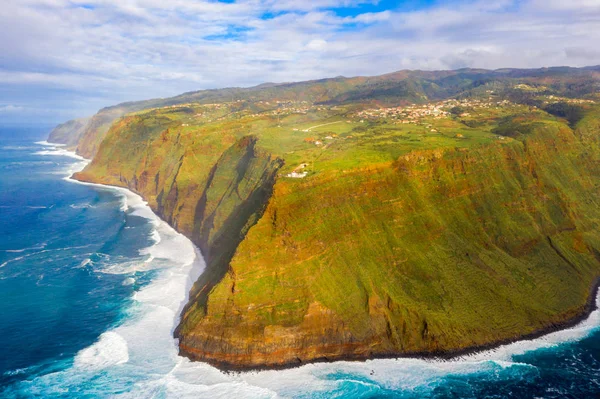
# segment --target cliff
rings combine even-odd
[[[90,118],[82,118],[78,119],[75,119],[59,125],[50,132],[48,139],[49,142],[61,144],[65,144],[69,148],[75,148],[79,142]]]
[[[186,313],[179,331],[182,354],[228,368],[277,367],[313,361],[415,354],[443,355],[514,339],[558,325],[585,312],[590,291],[600,273],[600,245],[598,199],[600,183],[597,146],[566,128],[552,126],[512,145],[494,145],[466,151],[410,153],[393,164],[342,174],[331,174],[300,183],[279,181],[264,216],[249,232],[232,259],[228,273],[210,294],[206,307]]]
[[[595,113],[573,130],[565,122],[535,111],[515,138],[500,140],[485,130],[479,137],[444,146],[442,139],[424,150],[407,150],[392,161],[364,162],[349,168],[339,166],[356,144],[340,143],[339,154],[307,144],[302,160],[317,150],[321,168],[304,179],[282,178],[283,158],[297,160],[300,155],[281,144],[283,133],[271,136],[268,129],[254,130],[238,120],[188,127],[170,112],[154,111],[122,118],[110,128],[93,161],[76,179],[125,186],[141,194],[160,216],[199,245],[207,259],[207,269],[194,287],[177,331],[182,355],[226,368],[281,367],[313,361],[415,354],[447,354],[516,338],[567,322],[586,312],[590,290],[600,274],[599,196],[600,156]],[[259,137],[246,135],[248,130],[258,132]],[[191,115],[191,110],[179,110],[180,115]],[[353,128],[354,135],[362,131],[360,126]]]
[[[193,300],[194,308],[205,305],[208,293],[223,278],[229,267],[229,262],[246,233],[261,217],[271,195],[277,171],[283,165],[283,161],[256,147],[257,138],[253,136],[243,136],[228,148],[223,144],[221,156],[218,150],[197,154],[193,149],[194,142],[191,136],[164,130],[163,125],[151,126],[139,117],[131,117],[123,120],[112,129],[89,167],[73,176],[79,180],[127,187],[147,199],[152,209],[166,221],[189,237],[202,251],[207,265],[206,270],[195,284],[190,296]]]
[[[204,254],[208,267],[193,287],[176,332],[182,355],[227,369],[286,367],[313,361],[415,355],[446,356],[529,336],[574,322],[592,308],[591,293],[600,276],[600,110],[585,82],[596,79],[595,70],[553,69],[540,71],[501,71],[401,72],[385,77],[344,79],[188,93],[176,98],[123,105],[103,110],[89,121],[78,141],[78,152],[94,159],[76,179],[126,187],[142,195],[157,214],[195,243]],[[447,96],[459,92],[461,98],[397,108],[367,108],[391,99],[402,105],[419,97]],[[565,87],[577,88],[586,98],[558,97]],[[244,98],[231,102],[232,93]],[[493,80],[476,83],[482,77]]]

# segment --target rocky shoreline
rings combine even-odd
[[[193,351],[187,351],[180,346],[179,355],[188,358],[193,361],[200,361],[206,363],[227,373],[237,373],[288,369],[302,367],[309,364],[340,362],[346,361],[363,362],[380,359],[402,359],[415,358],[423,360],[442,361],[450,361],[488,351],[492,351],[500,347],[522,341],[534,340],[559,331],[575,327],[587,319],[594,311],[598,310],[598,295],[600,295],[600,277],[598,277],[592,287],[587,301],[579,315],[559,323],[554,323],[545,328],[540,329],[534,332],[517,337],[498,341],[454,351],[432,352],[416,352],[380,354],[373,354],[369,356],[354,355],[347,355],[335,357],[326,357],[318,358],[305,362],[301,361],[272,366],[250,367],[222,361],[208,360],[204,358],[200,359],[194,355]]]

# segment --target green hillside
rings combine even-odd
[[[231,88],[190,92],[171,98],[124,103],[102,109],[87,122],[81,134],[72,128],[72,137],[79,136],[77,150],[84,157],[91,158],[95,155],[103,138],[114,121],[128,113],[160,107],[193,103],[204,104],[240,101],[290,101],[299,102],[306,101],[312,104],[352,104],[360,106],[369,105],[393,105],[413,103],[424,103],[456,96],[467,98],[484,94],[490,90],[522,100],[530,98],[530,93],[523,94],[523,90],[514,88],[524,84],[543,89],[544,94],[553,94],[570,97],[595,97],[597,89],[597,83],[600,76],[600,68],[570,68],[564,67],[527,70],[509,69],[492,71],[479,69],[464,69],[453,71],[401,71],[381,76],[348,78],[342,77],[295,83],[265,84],[248,88]]]
[[[141,194],[158,214],[201,247],[208,268],[195,285],[177,331],[182,354],[227,368],[282,367],[310,361],[415,354],[447,354],[517,338],[570,322],[589,310],[590,292],[600,275],[600,163],[600,108],[586,82],[595,86],[595,69],[556,69],[544,70],[404,72],[373,78],[334,79],[312,82],[190,93],[146,109],[118,108],[127,114],[109,123],[104,111],[95,116],[96,135],[82,136],[78,148],[99,142],[93,161],[77,179],[127,187]]]

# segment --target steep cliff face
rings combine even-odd
[[[76,150],[79,155],[89,159],[93,158],[96,153],[98,148],[110,126],[114,120],[123,115],[123,112],[119,110],[111,110],[107,111],[101,111],[93,116],[86,124],[81,132],[77,141],[77,146]]]
[[[207,263],[206,270],[195,284],[190,294],[190,302],[182,317],[182,325],[188,324],[190,318],[196,320],[205,313],[208,296],[216,284],[220,282],[229,270],[229,264],[239,244],[253,225],[261,218],[273,191],[277,172],[284,163],[279,159],[274,159],[265,152],[256,148],[256,137],[249,136],[241,139],[225,152],[211,170],[199,201],[196,206],[192,238],[200,247]]]
[[[347,173],[332,173],[304,182],[278,181],[265,213],[240,244],[222,281],[210,292],[206,306],[189,309],[180,329],[180,345],[183,355],[229,368],[284,366],[321,359],[341,359],[421,353],[426,354],[447,353],[519,337],[571,319],[584,311],[592,286],[600,274],[600,198],[600,152],[595,140],[597,133],[576,133],[561,124],[538,127],[533,135],[511,143],[486,146],[472,150],[414,152],[400,158],[397,162]]]
[[[360,112],[359,100],[400,99],[419,82],[406,83],[408,72],[386,79],[343,79],[186,94],[172,99],[144,103],[161,107],[125,115],[140,104],[105,109],[89,122],[78,143],[78,152],[94,159],[77,179],[126,187],[141,194],[162,218],[201,247],[208,267],[193,288],[176,332],[182,355],[226,368],[283,367],[312,361],[417,354],[448,354],[517,338],[568,322],[589,310],[590,291],[600,275],[600,109],[590,99],[563,103],[577,108],[585,119],[568,121],[535,107],[505,100],[483,105],[489,99],[488,86],[477,87],[468,94],[485,93],[482,102],[461,102],[472,109],[457,116],[431,115],[432,105],[417,124],[412,108],[399,114],[388,110]],[[434,75],[420,74],[418,80],[433,79],[458,90],[486,71]],[[337,102],[335,106],[286,101],[290,98]],[[513,80],[493,83],[514,95]],[[252,101],[229,101],[232,93],[252,96]],[[227,97],[227,103],[183,103],[190,100],[214,101]],[[275,93],[286,100],[269,105]]]
[[[312,361],[412,354],[440,354],[512,339],[570,320],[584,312],[593,285],[600,273],[600,151],[597,118],[587,118],[575,132],[562,122],[538,123],[526,136],[467,149],[441,149],[409,152],[395,161],[347,170],[328,170],[304,180],[275,179],[283,161],[260,148],[258,139],[232,130],[209,132],[186,129],[163,113],[123,117],[110,128],[90,166],[76,177],[82,180],[125,186],[143,195],[158,214],[200,246],[207,261],[207,270],[194,286],[177,331],[182,355],[226,368],[281,367]]]
[[[207,266],[204,273],[194,286],[189,296],[193,299],[188,307],[193,309],[194,318],[205,307],[208,294],[227,272],[230,260],[249,229],[260,219],[271,196],[277,172],[283,164],[282,160],[257,147],[257,138],[253,136],[243,136],[226,149],[226,143],[213,147],[211,151],[196,155],[194,137],[164,128],[172,123],[167,119],[149,119],[133,116],[125,118],[114,125],[99,150],[98,155],[84,171],[74,176],[80,180],[126,187],[142,195],[157,214],[187,236],[202,250]]]
[[[79,142],[90,118],[81,118],[79,119],[75,119],[59,125],[50,132],[48,139],[49,142],[61,144],[65,144],[69,148],[75,148]]]

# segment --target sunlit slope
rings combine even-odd
[[[197,281],[177,332],[183,355],[226,367],[287,366],[319,359],[361,358],[416,353],[445,353],[515,338],[556,325],[582,314],[600,269],[600,245],[598,200],[600,177],[597,116],[593,106],[574,131],[566,121],[529,106],[511,105],[474,110],[469,117],[425,120],[422,124],[408,126],[383,120],[360,121],[352,107],[313,107],[305,112],[274,113],[265,104],[236,102],[218,105],[193,105],[144,111],[124,117],[111,126],[92,163],[77,178],[128,187],[142,194],[163,218],[198,244],[207,258],[207,272]],[[293,171],[307,171],[302,179],[286,177]]]
[[[199,308],[183,321],[181,348],[191,357],[232,366],[254,366],[286,364],[323,358],[368,357],[373,355],[452,351],[518,337],[572,318],[582,312],[591,288],[600,271],[600,244],[598,200],[600,180],[597,149],[562,124],[539,126],[533,134],[516,143],[491,145],[467,151],[425,152],[407,155],[395,163],[345,173],[330,173],[305,182],[279,181],[265,214],[239,246],[229,272],[211,294],[206,309]]]

